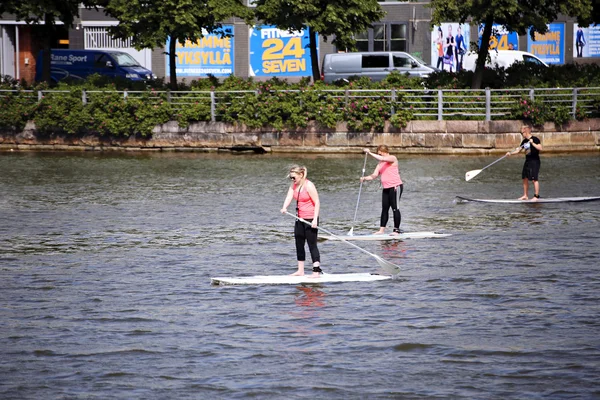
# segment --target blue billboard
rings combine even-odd
[[[194,76],[192,77],[211,75],[221,77],[225,77],[234,73],[234,29],[233,25],[223,25],[221,29],[222,34],[203,32],[203,37],[194,42],[188,40],[183,44],[178,41],[176,45],[176,73],[178,77]],[[170,76],[170,61],[168,55],[166,57],[166,75]],[[169,48],[170,38],[167,41],[167,49]]]
[[[535,55],[548,64],[564,64],[565,60],[565,23],[553,23],[548,25],[548,31],[543,34],[535,32],[533,41],[529,35],[528,38],[528,44],[527,51]]]
[[[311,60],[309,46],[309,27],[299,32],[290,32],[278,29],[275,26],[267,25],[251,27],[249,38],[249,76],[269,77],[312,76]]]

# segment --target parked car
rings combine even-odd
[[[489,52],[490,60],[486,62],[486,67],[491,68],[500,67],[507,68],[517,62],[531,63],[548,67],[546,63],[533,54],[524,51],[512,50],[493,50]],[[463,69],[473,71],[475,70],[476,63],[478,55],[476,52],[469,52],[464,56],[463,63]]]
[[[141,66],[132,56],[125,52],[108,50],[81,50],[59,49],[51,49],[51,79],[56,82],[67,79],[84,79],[92,74],[98,74],[111,77],[120,77],[134,81],[147,80],[151,79],[155,77],[151,71]],[[43,49],[38,55],[36,62],[36,81],[41,81],[43,74]]]
[[[326,54],[324,58],[322,72],[322,80],[327,83],[334,82],[341,79],[346,79],[352,76],[365,76],[370,78],[374,81],[380,81],[384,79],[393,71],[403,74],[407,73],[412,76],[417,77],[425,77],[438,69],[429,66],[423,61],[416,57],[404,52],[385,51],[387,52],[368,52],[338,53]]]

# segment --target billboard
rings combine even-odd
[[[553,23],[548,25],[548,30],[545,34],[535,33],[533,41],[528,34],[528,40],[527,51],[535,55],[548,64],[564,64],[565,60],[565,23]]]
[[[434,26],[432,33],[432,38],[431,65],[439,69],[451,72],[461,71],[464,54],[469,51],[470,24],[446,23],[442,23],[440,26]]]
[[[573,58],[592,57],[600,57],[600,26],[581,27],[575,22],[573,33]]]
[[[178,77],[195,76],[193,77],[212,75],[219,77],[226,77],[234,73],[234,29],[233,25],[223,25],[221,29],[225,37],[219,34],[211,33],[203,31],[203,37],[194,42],[188,40],[183,44],[178,41],[176,45],[176,73]],[[169,76],[170,72],[170,61],[168,55],[166,57],[166,75]],[[170,38],[167,41],[167,49],[169,48]]]
[[[309,27],[300,31],[290,32],[278,29],[274,26],[270,25],[258,25],[250,28],[249,41],[249,76],[271,77],[312,76],[311,60],[309,46]]]
[[[493,24],[492,28],[492,32],[489,43],[489,50],[518,50],[518,34],[515,32],[509,31],[502,25],[497,24]],[[482,23],[479,27],[478,44],[480,47],[481,43],[484,26]]]

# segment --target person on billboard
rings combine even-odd
[[[445,39],[445,47],[444,64],[449,65],[449,72],[453,72],[455,48],[456,44],[454,36],[452,34],[452,26],[453,25],[449,24],[447,30],[447,35]]]
[[[585,46],[586,42],[584,35],[584,33],[581,27],[578,27],[578,29],[576,33],[576,39],[577,57],[579,58],[583,57],[583,47]]]
[[[437,51],[438,57],[436,68],[441,69],[443,69],[444,53],[444,42],[443,33],[441,27],[438,27],[438,28],[437,32],[438,36],[435,41],[434,44]]]
[[[456,43],[456,56],[457,64],[456,68],[457,72],[461,71],[462,69],[463,57],[467,50],[464,37],[462,34],[462,29],[460,23],[457,28]]]

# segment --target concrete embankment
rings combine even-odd
[[[42,134],[37,132],[33,123],[28,123],[22,132],[0,132],[0,150],[7,151],[15,150],[110,151],[232,151],[345,153],[360,152],[363,147],[387,144],[395,153],[438,154],[465,154],[498,153],[518,147],[521,140],[520,130],[522,121],[412,121],[404,128],[396,128],[387,124],[382,132],[350,132],[345,123],[341,123],[334,129],[320,127],[313,124],[302,130],[249,129],[243,126],[221,123],[195,123],[186,128],[179,127],[175,121],[155,127],[152,136],[120,138],[91,135]],[[552,122],[533,129],[533,134],[540,138],[546,152],[600,151],[600,119],[590,119],[583,121],[573,121],[559,128]]]

